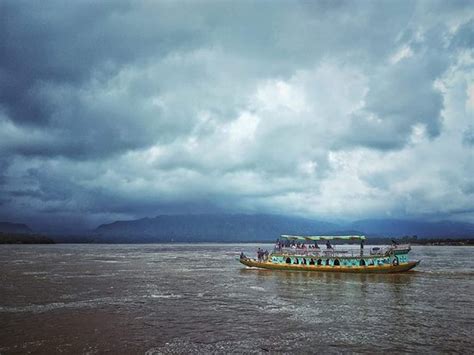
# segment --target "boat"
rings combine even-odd
[[[241,252],[239,261],[246,266],[265,269],[328,272],[373,273],[397,273],[411,270],[419,264],[421,260],[409,261],[408,254],[411,249],[410,244],[399,244],[393,240],[392,245],[383,247],[371,247],[368,253],[364,251],[366,237],[362,235],[330,236],[310,236],[282,235],[277,241],[273,251],[269,253],[259,249],[257,259],[250,258]],[[333,246],[330,241],[340,241],[351,242],[356,241],[360,243],[360,249],[341,249],[345,246]],[[325,242],[326,247],[322,249],[317,242]]]

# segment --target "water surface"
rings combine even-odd
[[[470,353],[474,345],[472,332],[474,324],[474,247],[414,247],[410,254],[412,259],[423,259],[415,272],[389,275],[371,275],[297,272],[248,269],[236,261],[241,251],[252,254],[259,245],[245,244],[194,244],[102,245],[83,244],[79,245],[0,245],[0,353],[49,353],[187,353],[348,352],[371,353],[375,351],[431,352],[453,352]]]

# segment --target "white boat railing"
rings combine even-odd
[[[293,255],[315,257],[328,257],[361,256],[361,250],[357,248],[349,249],[348,250],[338,249],[334,247],[329,249],[311,248],[280,247],[275,247],[272,253],[279,253],[285,255]],[[405,244],[403,245],[397,245],[367,248],[362,251],[362,256],[385,256],[389,254],[394,251],[399,251],[410,250],[410,244]]]
[[[276,253],[280,253],[286,255],[311,256],[309,257],[324,257],[345,256],[356,256],[360,255],[360,249],[354,249],[346,250],[331,248],[333,249],[324,249],[302,248],[282,247],[280,248],[275,248],[273,252]]]
[[[386,255],[392,252],[399,251],[407,251],[411,250],[411,248],[409,244],[398,244],[396,245],[387,246],[381,247],[372,247],[370,250],[370,255]]]

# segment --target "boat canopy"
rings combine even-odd
[[[285,235],[281,235],[281,239],[282,238],[290,240],[306,240],[310,241],[329,240],[365,240],[366,238],[365,236],[361,235],[336,236],[307,236]]]

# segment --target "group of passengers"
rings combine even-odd
[[[260,248],[258,248],[257,253],[257,258],[259,262],[266,261],[268,260],[269,254],[268,250],[264,250]]]
[[[315,240],[314,244],[307,244],[303,242],[297,242],[293,240],[277,240],[275,245],[275,249],[277,250],[281,250],[284,248],[288,248],[300,250],[304,250],[311,249],[320,250],[320,248],[317,242]],[[332,249],[332,245],[331,245],[328,240],[326,244],[327,249]]]

